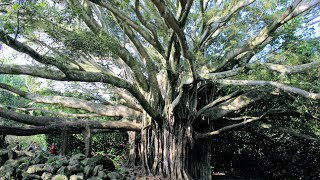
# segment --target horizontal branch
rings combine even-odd
[[[287,85],[280,83],[271,81],[267,81],[249,80],[234,80],[222,79],[218,79],[220,80],[215,80],[215,82],[226,85],[246,86],[270,86],[275,87],[284,91],[287,92],[298,94],[307,98],[311,99],[316,100],[320,99],[320,93],[312,93],[298,88]]]
[[[72,97],[56,96],[45,96],[32,93],[25,92],[14,88],[14,87],[1,83],[0,84],[0,88],[5,89],[12,92],[17,94],[20,96],[38,103],[57,104],[62,105],[66,107],[86,110],[94,113],[106,116],[116,117],[137,118],[141,113],[139,112],[122,105],[115,105],[117,106],[109,105],[105,105],[93,102],[80,99]]]
[[[96,129],[97,133],[99,130],[106,129],[116,130],[131,131],[140,131],[141,129],[141,125],[137,123],[129,122],[107,121],[101,122],[103,121],[78,121],[76,122],[69,122],[54,124],[46,126],[28,127],[16,127],[0,126],[0,135],[9,135],[7,134],[13,135],[24,136],[28,135],[45,134],[58,134],[62,132],[63,131],[67,131],[73,133],[80,133],[82,130],[90,128]]]
[[[58,70],[54,70],[47,68],[35,66],[23,65],[0,65],[0,74],[13,74],[18,75],[22,74],[25,75],[30,75],[35,77],[39,77],[48,79],[57,80],[62,80],[66,77],[65,74]]]

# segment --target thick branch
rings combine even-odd
[[[4,31],[0,30],[0,41],[19,52],[21,52],[27,54],[33,58],[35,60],[41,63],[49,65],[52,65],[56,67],[64,72],[69,70],[72,69],[78,69],[80,68],[76,65],[72,63],[55,59],[55,58],[47,56],[43,56],[30,47],[16,40],[5,33]]]
[[[62,132],[63,131],[68,131],[72,133],[80,133],[82,129],[83,130],[87,128],[102,129],[122,130],[127,131],[140,131],[141,129],[141,125],[137,123],[130,122],[126,122],[104,121],[106,122],[100,121],[79,121],[75,122],[68,122],[56,124],[48,125],[48,126],[26,127],[16,127],[0,126],[0,135],[9,135],[7,134],[22,136],[30,135],[43,134],[57,134]]]
[[[60,71],[47,68],[39,67],[35,66],[21,65],[0,65],[0,74],[15,74],[20,75],[18,74],[30,75],[35,77],[39,77],[48,79],[57,80],[62,80],[66,77],[65,74]]]
[[[134,118],[138,117],[141,113],[139,112],[124,106],[120,105],[115,106],[109,105],[105,105],[92,102],[76,98],[71,97],[57,96],[47,96],[39,95],[18,90],[11,86],[1,83],[0,84],[0,88],[8,90],[17,94],[27,99],[34,101],[34,102],[52,104],[59,104],[64,106],[67,107],[79,109],[83,109],[94,113],[106,116],[120,117],[124,117],[129,118],[129,117]]]

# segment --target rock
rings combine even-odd
[[[86,180],[104,180],[102,178],[98,177],[91,177]]]
[[[40,153],[38,154],[37,154],[35,158],[31,161],[31,164],[39,164],[44,163],[48,160],[47,159],[44,155],[45,154]]]
[[[0,177],[5,179],[9,179],[14,172],[14,168],[11,166],[9,165],[11,164],[6,164],[8,165],[1,166],[0,169]]]
[[[70,176],[70,180],[83,180],[84,178],[84,177],[82,173],[80,174]]]
[[[77,153],[79,154],[72,155],[70,159],[69,165],[74,165],[72,164],[70,163],[75,160],[80,161],[85,159],[87,157],[83,154],[81,153]]]
[[[30,174],[35,174],[40,175],[45,171],[43,170],[44,164],[37,164],[35,165],[29,166],[29,167],[26,172]]]
[[[46,163],[43,168],[43,170],[50,173],[54,173],[57,169],[56,169],[51,165]]]
[[[21,173],[26,172],[29,166],[29,163],[23,163],[21,164],[17,167],[16,172],[18,174],[23,174]]]
[[[88,164],[88,160],[91,158],[86,158],[83,160],[79,162],[84,166],[87,166]]]
[[[40,179],[42,178],[38,175],[34,174],[30,174],[26,172],[25,171],[22,175],[22,180],[35,180]]]
[[[99,172],[103,170],[103,165],[98,165],[96,166],[95,166],[92,172],[93,177],[94,176],[98,175]]]
[[[23,163],[18,160],[12,159],[10,159],[6,161],[3,165],[4,166],[10,166],[16,168],[21,164],[21,163]]]
[[[69,164],[70,165],[80,164],[79,160],[77,159],[70,159]]]
[[[87,165],[94,167],[100,164],[104,166],[102,167],[107,170],[114,171],[115,169],[115,167],[113,163],[110,159],[106,157],[101,155],[98,155],[93,157],[88,160]]]
[[[51,165],[54,169],[58,169],[63,165],[63,161],[61,159],[60,160],[58,156],[52,156],[51,158],[50,156],[46,163],[47,164]]]
[[[107,174],[107,178],[111,180],[116,180],[123,179],[123,177],[120,173],[116,172],[111,172]]]
[[[84,168],[79,165],[81,164],[73,164],[75,165],[71,165],[67,166],[67,168],[71,175],[72,174],[77,173],[82,171],[83,169]]]
[[[67,170],[66,166],[62,166],[58,169],[57,174],[65,175],[69,175],[70,174]]]
[[[85,166],[83,172],[85,173],[83,174],[89,175],[92,171],[92,167],[90,166]]]
[[[99,171],[98,173],[98,177],[103,178],[101,179],[106,179],[107,178],[107,174],[103,171]]]
[[[55,175],[52,179],[53,180],[68,180],[68,177],[66,175],[58,174],[59,175]]]
[[[52,174],[47,172],[44,172],[41,177],[42,179],[43,180],[51,180],[52,178]]]

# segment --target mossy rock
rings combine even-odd
[[[70,176],[70,180],[83,180],[84,178],[84,177],[83,173],[79,173],[81,174],[72,175]]]
[[[107,174],[107,179],[114,180],[124,179],[123,178],[123,177],[120,173],[116,172],[111,172]]]
[[[68,177],[66,175],[58,174],[59,175],[55,175],[52,179],[53,180],[68,180]]]
[[[41,177],[42,180],[51,180],[52,178],[52,174],[48,172],[44,172]]]
[[[102,167],[107,170],[113,171],[115,170],[115,166],[113,162],[113,161],[106,157],[101,155],[96,155],[98,156],[95,156],[89,159],[87,163],[88,166],[94,167],[100,164],[104,166]]]
[[[10,164],[6,164],[8,165],[1,166],[0,169],[0,177],[5,179],[9,179],[14,173],[14,167],[10,166]]]
[[[43,171],[44,164],[38,164],[30,166],[29,166],[26,172],[30,174],[34,174],[41,175],[43,174],[44,170]]]

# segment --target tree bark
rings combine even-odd
[[[61,134],[61,144],[60,151],[60,155],[65,156],[67,151],[68,139],[68,133],[67,131],[63,131]]]
[[[92,143],[92,138],[91,129],[89,128],[85,129],[87,130],[83,130],[84,141],[85,145],[85,153],[86,157],[91,157]]]

